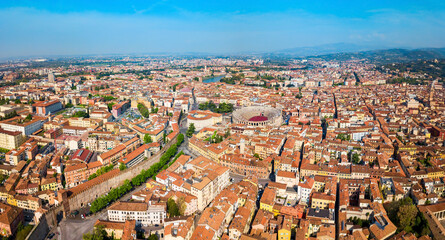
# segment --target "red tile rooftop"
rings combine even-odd
[[[254,122],[259,122],[266,121],[269,119],[265,116],[256,116],[252,117],[248,120]]]

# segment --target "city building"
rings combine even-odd
[[[163,224],[166,217],[166,203],[156,203],[134,202],[124,202],[120,201],[115,203],[108,208],[108,217],[109,221],[116,222],[124,222],[128,220],[132,220],[136,221],[136,225],[141,225],[145,226],[159,224]]]
[[[35,112],[37,115],[44,116],[54,113],[62,109],[63,107],[60,101],[58,100],[51,100],[53,101],[39,102],[35,103],[32,105],[35,110]]]

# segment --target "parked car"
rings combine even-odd
[[[79,214],[79,211],[76,210],[71,212],[71,216],[75,217],[76,216]]]

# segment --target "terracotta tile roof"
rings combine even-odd
[[[4,210],[0,213],[0,223],[7,225],[11,225],[17,217],[21,214],[22,214],[23,210],[20,208],[2,203],[0,203],[0,208]]]
[[[147,211],[148,207],[148,204],[143,202],[124,202],[120,201],[111,205],[108,209],[109,210],[129,211]]]
[[[215,231],[209,228],[207,228],[204,226],[197,226],[191,238],[191,239],[196,240],[212,240],[215,234]]]

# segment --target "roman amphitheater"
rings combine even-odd
[[[279,127],[282,123],[282,114],[281,109],[271,108],[273,107],[259,106],[250,106],[248,107],[244,107],[233,112],[232,119],[234,123],[239,123],[244,124],[250,126],[266,126],[266,125]]]

